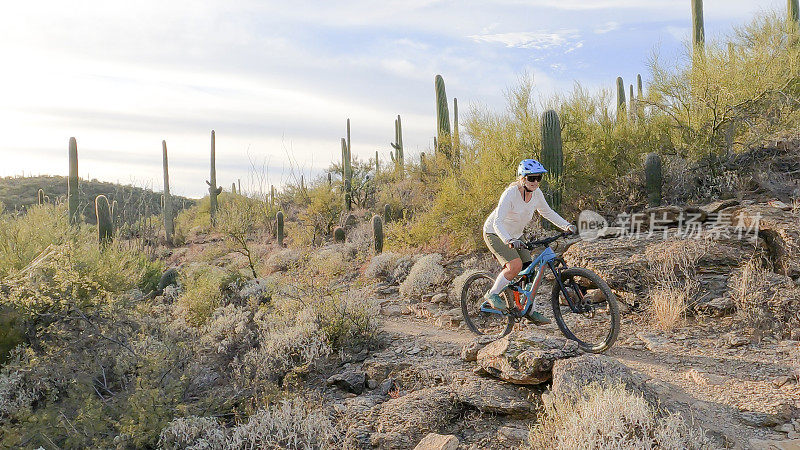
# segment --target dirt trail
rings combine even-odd
[[[792,381],[782,384],[791,370],[791,350],[798,342],[763,340],[757,343],[739,339],[731,344],[731,337],[722,332],[729,328],[722,318],[711,324],[691,324],[671,332],[656,332],[635,314],[624,316],[619,340],[606,354],[632,369],[653,379],[653,385],[665,406],[680,411],[719,440],[735,448],[750,448],[749,439],[786,439],[787,435],[773,429],[791,420],[791,408],[800,408],[800,385]],[[411,315],[394,315],[384,318],[383,330],[395,336],[392,345],[411,346],[423,345],[440,348],[443,356],[457,358],[461,347],[475,337],[461,325],[453,324],[442,325],[440,316],[453,313],[454,305],[429,306],[424,308],[416,307]],[[534,328],[537,333],[561,336],[554,324]],[[390,303],[410,305],[395,297]],[[516,325],[532,331],[531,325]],[[541,308],[546,315],[553,314]]]

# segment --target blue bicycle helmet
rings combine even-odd
[[[517,173],[517,177],[529,175],[544,174],[548,172],[541,163],[536,160],[532,159],[525,159],[520,162],[518,166]]]

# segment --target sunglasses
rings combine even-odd
[[[528,175],[527,174],[526,179],[528,182],[540,182],[542,178],[542,176],[540,175]]]

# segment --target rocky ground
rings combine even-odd
[[[655,329],[645,312],[635,307],[624,307],[621,333],[615,345],[601,357],[583,356],[562,337],[555,324],[538,327],[519,323],[504,348],[478,352],[488,341],[476,340],[463,325],[457,297],[446,289],[412,300],[399,294],[396,284],[382,283],[373,288],[381,312],[384,349],[343,364],[329,381],[324,395],[349,422],[348,443],[357,447],[413,448],[431,433],[456,436],[421,443],[419,448],[516,448],[524,444],[545,396],[569,379],[621,380],[664,409],[677,412],[709,434],[716,446],[738,448],[797,448],[800,444],[800,387],[798,383],[800,347],[797,332],[765,333],[743,328],[733,316],[728,281],[752,247],[767,246],[779,275],[794,283],[794,262],[783,249],[791,248],[798,223],[776,229],[782,215],[789,217],[786,211],[755,204],[768,217],[767,232],[752,245],[726,240],[704,255],[700,278],[707,295],[694,306],[686,322],[669,332]],[[567,250],[566,260],[575,254],[592,255],[582,258],[582,263],[605,275],[622,300],[635,298],[645,286],[645,252],[655,241],[610,240],[580,243]],[[514,353],[505,347],[534,345],[537,363],[520,368],[520,361],[506,361],[505,367],[515,367],[529,378],[485,368]],[[467,266],[491,267],[492,261],[463,258],[445,265],[453,274]],[[540,312],[553,317],[547,309],[549,286],[543,286],[537,298]],[[621,276],[617,268],[630,269]]]

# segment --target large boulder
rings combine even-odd
[[[576,342],[559,337],[549,337],[515,331],[504,337],[487,345],[477,352],[477,361],[480,371],[484,373],[514,384],[527,385],[537,385],[550,380],[552,367],[555,361],[576,356],[582,353]]]

